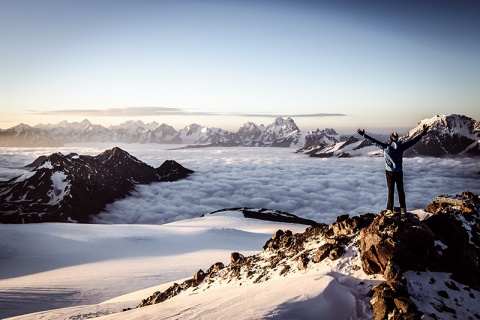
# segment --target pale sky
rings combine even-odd
[[[73,0],[69,1],[0,0],[0,128],[5,129],[20,124],[57,123],[63,120],[71,122],[88,119],[93,123],[107,126],[133,120],[171,124],[177,130],[193,123],[235,131],[247,121],[268,125],[278,116],[291,116],[302,130],[331,127],[342,133],[349,133],[360,126],[378,132],[412,128],[422,119],[439,114],[460,113],[480,121],[480,5],[478,1],[253,1],[248,0],[236,1]]]

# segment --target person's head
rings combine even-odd
[[[396,142],[398,139],[398,134],[397,132],[393,132],[390,136],[390,140]]]

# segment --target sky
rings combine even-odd
[[[0,0],[0,128],[5,129],[20,124],[57,123],[63,120],[71,122],[89,119],[92,123],[108,126],[131,120],[166,123],[178,130],[193,123],[235,131],[247,121],[268,125],[278,116],[293,118],[302,131],[331,127],[344,135],[359,127],[378,132],[407,131],[423,119],[439,114],[460,113],[480,121],[480,19],[477,19],[480,6],[477,1],[361,1],[207,1],[132,1],[66,1]]]

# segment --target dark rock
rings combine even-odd
[[[166,160],[161,166],[155,169],[155,170],[159,177],[159,181],[176,181],[187,177],[195,171],[186,168],[179,164],[173,160]]]
[[[334,245],[327,243],[319,247],[314,256],[312,260],[314,263],[318,263],[322,261],[329,256],[330,251],[333,249]]]
[[[425,270],[429,262],[429,258],[434,252],[434,236],[430,229],[418,220],[413,214],[408,213],[404,215],[396,215],[390,218],[383,215],[377,216],[369,227],[365,230],[364,237],[359,240],[359,247],[364,270],[368,274],[378,273],[383,274],[389,261],[393,261],[402,270]]]
[[[244,207],[237,207],[233,208],[228,208],[217,210],[203,215],[201,216],[211,215],[227,211],[237,211],[241,212],[244,216],[246,218],[268,221],[282,222],[291,223],[302,224],[312,226],[322,226],[325,224],[321,224],[309,219],[305,219],[289,213],[277,210],[271,209],[262,208]]]
[[[198,286],[205,278],[205,272],[204,274],[203,270],[199,270],[194,274],[193,279],[193,286]]]
[[[460,290],[456,284],[452,281],[446,281],[445,284],[449,289],[456,291],[460,291]]]
[[[345,252],[345,248],[344,247],[340,245],[341,246],[336,246],[330,250],[329,255],[329,257],[332,261],[337,259],[341,257]]]
[[[437,292],[438,295],[444,298],[448,299],[449,297],[448,293],[446,292],[447,291],[441,290]]]
[[[35,168],[41,165],[48,157],[44,155],[38,157],[36,157],[38,158],[31,163],[25,166],[27,168]]]
[[[406,285],[400,281],[395,281],[391,280],[389,281],[383,282],[372,288],[371,292],[368,294],[372,297],[370,303],[374,312],[375,319],[421,319],[422,314],[418,310],[416,306],[408,296]]]
[[[397,297],[399,298],[394,298],[394,303],[396,308],[398,308],[403,314],[416,313],[418,312],[417,308],[410,298],[406,297]]]
[[[280,275],[284,275],[285,274],[290,270],[290,266],[289,265],[285,265],[283,269],[280,271]]]
[[[403,276],[403,274],[400,268],[400,267],[393,262],[392,261],[388,261],[387,265],[384,272],[384,276],[385,280],[391,280],[389,279],[397,280],[401,279]]]
[[[301,270],[305,270],[307,268],[309,261],[308,256],[304,254],[303,254],[298,258],[299,268]]]
[[[241,254],[237,252],[233,252],[232,254],[231,252],[231,257],[230,259],[231,263],[235,263],[239,261],[245,257]]]
[[[436,300],[435,302],[431,302],[431,304],[437,311],[441,313],[445,312],[453,314],[456,314],[456,311],[453,309],[447,306],[444,302],[440,300]]]
[[[209,274],[213,274],[211,273],[217,272],[225,268],[224,264],[221,262],[217,262],[211,266],[207,271],[206,273]]]
[[[349,217],[349,214],[338,216],[335,222],[328,226],[327,236],[331,237],[346,236],[351,236],[357,233],[361,229],[368,227],[375,218],[375,214],[363,214],[359,216]]]
[[[478,266],[480,265],[480,231],[479,226],[480,222],[479,205],[478,197],[470,192],[464,192],[461,197],[452,197],[440,196],[426,208],[428,211],[434,214],[424,222],[433,232],[436,240],[440,241],[446,246],[437,257],[436,261],[432,261],[430,268],[435,271],[452,273],[452,279],[464,284],[468,285],[476,289],[480,289],[480,271]]]

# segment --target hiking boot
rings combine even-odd
[[[389,217],[393,216],[393,211],[389,209],[385,211],[385,216]]]
[[[402,214],[406,214],[407,213],[406,208],[400,208],[400,213]]]

